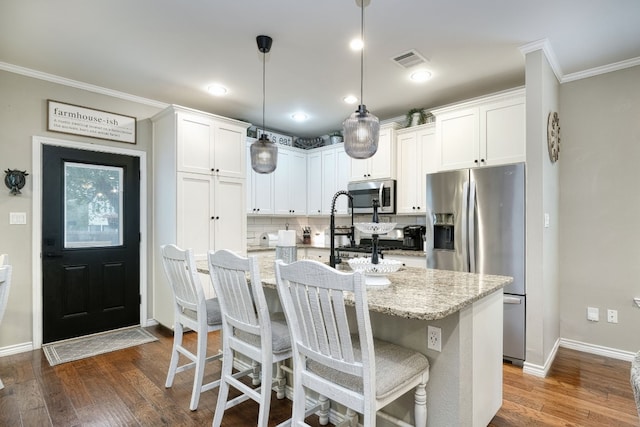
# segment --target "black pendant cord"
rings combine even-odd
[[[266,72],[266,52],[263,51],[263,100],[262,111],[263,115],[262,126],[262,132],[264,136],[265,134],[265,108],[266,88],[265,90],[266,80],[265,76]]]
[[[364,73],[363,71],[364,67],[363,62],[364,64],[364,51],[365,47],[364,36],[364,0],[361,0],[361,40],[362,44],[361,53],[361,93],[360,104],[364,106],[363,95],[363,77]]]

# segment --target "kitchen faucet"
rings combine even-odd
[[[341,262],[340,258],[336,257],[335,240],[335,206],[336,200],[340,195],[344,195],[348,197],[350,201],[353,201],[353,197],[348,192],[344,190],[340,190],[334,194],[332,201],[331,207],[330,226],[330,266],[335,268],[336,264]],[[354,209],[351,209],[351,218],[350,239],[350,243],[351,247],[355,247],[354,218]]]

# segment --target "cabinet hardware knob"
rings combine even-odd
[[[261,210],[258,208],[255,210],[259,212]]]
[[[483,163],[485,162],[485,159],[483,159],[479,160]]]
[[[478,160],[476,160],[478,159],[474,160],[474,163],[478,164]]]
[[[215,219],[212,215],[211,218],[211,220],[214,220]]]

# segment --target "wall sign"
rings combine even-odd
[[[55,101],[48,100],[47,130],[55,132],[85,136],[89,137],[133,144],[136,144],[136,118],[132,117]]]

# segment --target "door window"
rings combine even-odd
[[[122,188],[124,171],[121,167],[65,162],[64,167],[64,248],[82,248],[123,246],[123,219],[121,214],[123,202]]]

